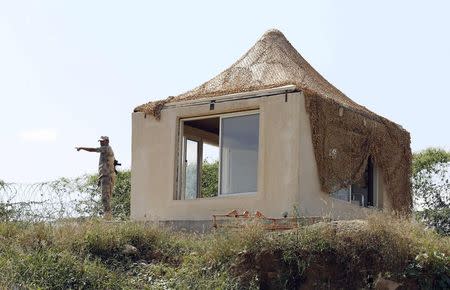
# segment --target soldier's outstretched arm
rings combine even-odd
[[[78,151],[82,150],[90,152],[98,152],[98,148],[84,147],[76,147],[74,148]]]

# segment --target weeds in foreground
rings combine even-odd
[[[63,222],[50,224],[0,223],[0,288],[91,289],[255,289],[262,287],[271,287],[281,289],[293,289],[303,286],[313,288],[339,288],[356,289],[371,286],[378,275],[427,289],[445,289],[450,287],[450,238],[441,236],[408,220],[376,215],[367,221],[325,222],[284,232],[266,232],[258,225],[249,225],[238,230],[223,230],[204,235],[178,233],[149,224],[128,222],[122,223],[108,223],[96,220],[81,222]]]

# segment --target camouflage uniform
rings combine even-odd
[[[102,202],[105,215],[111,215],[111,199],[116,177],[114,167],[114,163],[115,157],[112,149],[110,145],[107,145],[96,148],[96,152],[100,153],[99,164],[99,181],[98,183],[101,188],[102,194]]]

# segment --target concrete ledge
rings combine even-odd
[[[172,221],[159,221],[158,224],[176,231],[192,232],[199,233],[206,233],[210,232],[214,229],[213,226],[212,220],[174,220]]]
[[[213,220],[173,220],[169,221],[159,221],[155,223],[159,225],[170,229],[176,231],[188,232],[201,233],[208,233],[214,230],[213,224]],[[297,219],[298,226],[302,226],[311,225],[320,222],[329,222],[333,219],[317,216],[312,217],[301,217]],[[257,221],[257,219],[248,219],[234,218],[229,218],[223,219],[218,219],[216,222],[219,226],[225,224],[231,224],[236,223],[236,226],[242,225],[246,222]]]

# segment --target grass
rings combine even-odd
[[[80,222],[63,222],[52,224],[0,223],[0,288],[49,289],[255,289],[263,288],[280,289],[297,289],[301,287],[320,289],[356,289],[372,287],[378,275],[398,281],[417,289],[448,289],[450,285],[450,238],[440,236],[434,232],[407,220],[377,215],[364,222],[321,223],[311,226],[306,226],[293,231],[269,233],[257,225],[250,225],[238,231],[225,230],[203,235],[179,233],[148,224],[128,222],[120,223],[106,223],[99,220]],[[128,244],[136,248],[131,253],[123,252]]]

